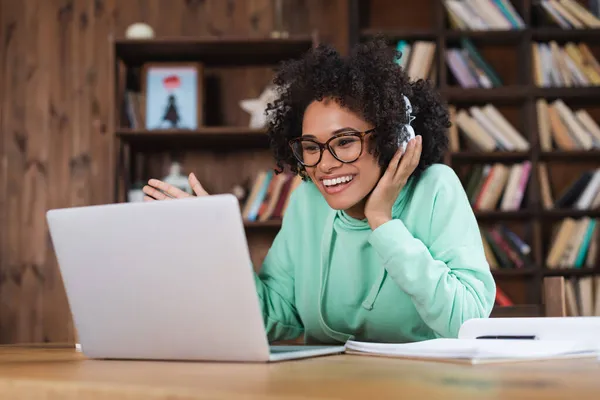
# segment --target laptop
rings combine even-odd
[[[133,203],[121,203],[49,210],[46,215],[52,241],[79,339],[81,351],[89,358],[251,362],[269,362],[336,354],[344,352],[344,346],[316,345],[271,346],[268,341],[254,280],[252,266],[239,203],[233,195],[222,194],[174,200]]]

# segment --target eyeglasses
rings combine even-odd
[[[363,147],[364,137],[376,129],[371,129],[363,132],[350,131],[341,133],[333,136],[324,143],[321,143],[312,138],[298,137],[290,140],[289,144],[295,157],[299,163],[306,167],[312,167],[316,165],[321,161],[324,149],[328,149],[334,158],[343,163],[350,163],[356,161],[362,153]]]

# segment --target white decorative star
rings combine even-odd
[[[242,109],[251,114],[249,126],[251,128],[256,129],[265,128],[267,121],[267,117],[265,114],[266,107],[269,102],[273,102],[276,98],[277,94],[273,86],[267,86],[258,98],[241,100],[239,104]]]

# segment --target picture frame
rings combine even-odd
[[[146,130],[195,130],[203,125],[203,64],[196,62],[157,62],[144,64],[142,70],[141,87],[144,98],[144,124]]]

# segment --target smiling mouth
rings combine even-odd
[[[354,180],[354,176],[352,175],[345,176],[329,179],[325,179],[321,180],[322,185],[326,193],[331,194],[339,193],[348,187]]]

